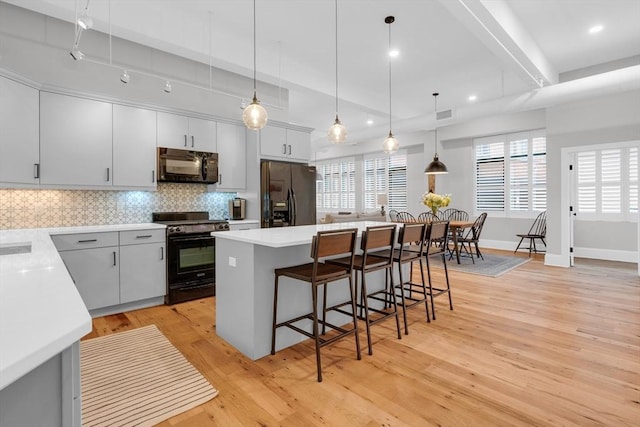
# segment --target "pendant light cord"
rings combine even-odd
[[[336,96],[335,103],[336,105],[336,119],[338,116],[338,9],[337,0],[335,0],[335,47],[336,57],[335,64],[335,68]]]
[[[437,156],[437,99],[438,93],[433,93],[434,99],[434,115],[435,123],[434,128],[435,134],[434,145],[434,150],[436,158]]]
[[[254,99],[256,95],[257,86],[256,81],[256,0],[253,0],[253,56],[254,68],[253,72],[254,88]]]
[[[389,27],[388,44],[389,42],[388,56],[389,60],[388,61],[389,83],[388,81],[389,89],[389,132],[392,136],[392,105],[391,100],[392,96],[391,87],[391,58],[390,54],[391,48],[391,25],[392,21],[388,23]]]

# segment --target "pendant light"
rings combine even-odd
[[[391,100],[391,56],[389,56],[389,122],[389,132],[388,137],[384,140],[383,145],[383,149],[385,153],[390,154],[394,153],[398,150],[399,144],[398,140],[393,136],[391,123],[392,119]],[[391,25],[395,20],[394,16],[387,16],[385,19],[385,23],[389,25],[389,53],[391,50]]]
[[[433,160],[426,168],[424,172],[425,174],[430,175],[447,174],[448,170],[445,164],[439,161],[437,150],[437,142],[438,144],[437,135],[437,122],[435,127],[434,146],[434,150],[435,154]],[[435,117],[437,121],[437,97],[440,93],[433,93],[434,101],[434,105]]]
[[[267,111],[260,104],[256,95],[256,15],[256,3],[255,0],[253,2],[253,53],[254,71],[253,75],[254,91],[252,102],[244,109],[242,118],[246,127],[253,130],[260,130],[267,124],[268,118]]]
[[[335,48],[336,60],[335,59],[336,72],[335,80],[336,86],[336,94],[335,98],[336,108],[336,115],[334,124],[331,127],[328,132],[328,139],[333,144],[342,144],[346,139],[347,135],[347,131],[345,127],[339,119],[338,112],[338,13],[337,0],[335,0]]]

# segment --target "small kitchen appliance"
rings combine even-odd
[[[235,220],[244,220],[246,215],[246,200],[241,198],[235,198],[230,200],[229,201],[229,213],[230,219]]]

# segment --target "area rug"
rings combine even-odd
[[[80,352],[82,402],[82,423],[83,427],[94,426],[151,426],[214,398],[219,393],[183,356],[154,325],[144,327],[102,337],[81,341]]]
[[[455,256],[450,260],[447,258],[447,268],[451,270],[480,275],[493,277],[497,277],[522,265],[530,261],[530,258],[526,258],[514,256],[493,254],[483,254],[485,260],[475,258],[475,265],[470,257],[465,256],[461,256],[461,263],[457,264]],[[431,266],[435,267],[442,268],[442,262],[440,256],[431,256],[429,261]]]

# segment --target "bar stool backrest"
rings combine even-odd
[[[427,243],[426,248],[430,249],[434,247],[438,247],[442,249],[443,253],[447,247],[447,243],[449,227],[449,221],[438,221],[436,222],[431,222],[428,227],[426,241]]]
[[[311,248],[311,257],[316,261],[320,258],[351,254],[352,256],[354,254],[355,244],[358,228],[353,228],[351,229],[347,229],[324,231],[318,232],[316,236],[313,237]]]
[[[366,262],[366,257],[369,252],[379,250],[393,248],[396,236],[396,225],[384,225],[382,226],[377,226],[367,227],[361,238],[361,248]],[[389,264],[392,260],[393,251],[389,251]]]
[[[400,230],[398,237],[398,244],[400,245],[400,249],[401,253],[404,247],[404,246],[411,245],[418,243],[420,256],[422,256],[422,244],[419,244],[424,241],[427,225],[426,223],[405,223]]]

